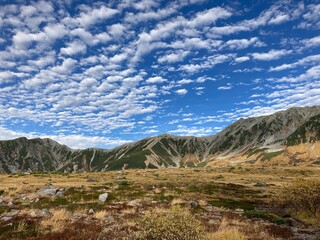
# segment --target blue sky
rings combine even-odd
[[[22,136],[32,137],[49,137],[59,142],[75,148],[98,147],[109,148],[128,142],[165,133],[180,135],[206,136],[214,134],[239,118],[263,115],[296,106],[320,105],[320,1],[216,1],[194,0],[160,1],[155,0],[83,1],[72,0],[38,1],[0,1],[0,139],[11,139]]]

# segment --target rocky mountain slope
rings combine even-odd
[[[49,139],[30,139],[22,138],[6,141],[0,141],[0,172],[39,171],[75,171],[79,170],[90,171],[97,171],[121,169],[126,164],[131,168],[188,167],[221,164],[244,163],[270,163],[274,164],[308,162],[316,162],[320,160],[318,151],[320,139],[320,107],[314,107],[294,108],[276,113],[271,115],[238,120],[216,135],[201,138],[195,137],[182,137],[165,134],[155,137],[143,139],[134,143],[126,144],[110,150],[96,149],[74,150]]]

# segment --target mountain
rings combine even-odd
[[[155,137],[146,138],[136,142],[120,146],[111,150],[97,149],[92,148],[83,150],[76,150],[60,144],[50,139],[33,139],[19,138],[14,140],[0,141],[0,172],[39,171],[100,171],[121,169],[126,164],[131,168],[155,168],[178,167],[189,167],[211,165],[220,165],[246,163],[255,164],[281,164],[320,163],[320,106],[315,107],[292,108],[285,111],[281,111],[268,116],[255,117],[244,119],[240,119],[215,135],[206,137],[183,137],[166,134]]]

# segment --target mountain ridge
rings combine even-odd
[[[0,172],[39,171],[100,171],[121,169],[125,164],[130,168],[155,168],[178,167],[189,167],[219,164],[224,161],[226,165],[238,160],[256,162],[260,162],[273,152],[277,153],[272,158],[282,155],[284,159],[291,156],[288,151],[294,146],[312,141],[316,144],[320,139],[320,105],[311,107],[296,107],[274,113],[269,115],[240,119],[231,124],[221,131],[214,135],[204,137],[186,136],[178,136],[170,134],[163,134],[153,137],[148,137],[132,143],[127,143],[111,149],[90,148],[86,149],[73,149],[47,138],[42,138],[29,139],[22,137],[12,140],[0,141]],[[317,155],[311,156],[317,160]],[[314,136],[311,140],[310,136]]]

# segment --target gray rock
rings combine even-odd
[[[48,185],[42,188],[37,191],[37,195],[41,197],[47,197],[51,196],[58,197],[64,197],[64,194],[63,189],[58,189],[52,186],[52,185]]]
[[[31,216],[36,217],[48,217],[52,215],[50,211],[49,210],[45,208],[46,209],[39,210],[41,209],[37,209],[32,212],[31,211]]]
[[[93,215],[95,213],[93,209],[90,209],[88,212],[89,215]]]
[[[194,208],[198,207],[199,205],[200,204],[196,201],[191,201],[190,204],[191,207]]]
[[[48,217],[52,215],[50,211],[49,210],[45,208],[46,209],[42,209],[40,213],[40,216],[43,217]]]
[[[56,194],[55,196],[58,197],[64,197],[64,192],[59,190]]]
[[[1,205],[4,201],[4,200],[0,198],[0,203]]]
[[[44,197],[49,196],[55,196],[58,191],[59,190],[53,187],[49,186],[50,187],[44,187],[38,190],[37,195]]]
[[[114,222],[114,218],[112,216],[108,216],[105,222],[108,223]]]
[[[20,211],[18,210],[11,210],[11,211],[4,214],[3,215],[3,216],[8,217],[13,217],[19,214]]]
[[[104,193],[100,195],[99,196],[99,201],[104,202],[106,201],[108,197],[108,193]]]
[[[265,182],[263,181],[259,181],[254,185],[260,187],[265,187],[269,185]]]
[[[1,220],[4,221],[9,221],[13,218],[11,217],[10,217],[4,216],[6,217],[2,217]]]

